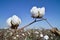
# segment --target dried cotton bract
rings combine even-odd
[[[34,7],[32,7],[31,11],[32,17],[36,18],[40,18],[44,16],[45,12],[45,7],[40,8]]]

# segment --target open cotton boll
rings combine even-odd
[[[12,18],[11,17],[7,19],[7,24],[10,28],[12,25],[11,24],[11,20]]]
[[[40,37],[43,37],[43,34],[40,34]]]
[[[40,13],[39,17],[43,17],[45,13],[45,7],[41,7],[43,8],[38,8],[38,12]]]
[[[44,39],[48,40],[50,38],[48,37],[50,36],[46,35],[45,34]]]
[[[38,11],[37,7],[32,7],[31,11],[32,17],[37,17],[38,15]]]
[[[12,17],[12,24],[14,25],[18,24],[17,25],[21,24],[21,20],[18,16],[14,15]]]
[[[32,7],[31,12],[31,13],[36,9],[38,8],[36,7]]]
[[[44,16],[45,12],[45,7],[40,8],[34,7],[32,7],[31,12],[33,18],[40,18]]]

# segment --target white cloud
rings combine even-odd
[[[37,17],[40,16],[38,17],[43,17],[45,13],[45,7],[40,8],[34,7],[32,7],[31,12],[31,13],[33,17]]]

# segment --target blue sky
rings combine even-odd
[[[22,22],[19,27],[21,27],[31,22],[32,22],[33,19],[32,18],[30,13],[30,9],[34,6],[41,7],[45,7],[46,8],[46,12],[45,13],[44,18],[47,18],[50,23],[55,27],[59,28],[60,29],[59,25],[60,27],[60,22],[59,24],[60,20],[60,0],[0,0],[0,28],[4,28],[7,27],[6,20],[13,15],[16,15],[20,17],[22,21]],[[29,28],[40,28],[41,27],[46,28],[50,28],[48,24],[44,21],[40,22],[35,23],[28,27]]]

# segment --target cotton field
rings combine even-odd
[[[6,21],[8,28],[6,29],[0,29],[0,40],[60,40],[60,30],[59,32],[58,28],[54,27],[49,23],[47,19],[44,18],[45,12],[45,7],[40,7],[42,8],[38,7],[34,6],[35,7],[32,7],[30,11],[31,13],[31,15],[34,21],[33,21],[30,23],[24,26],[23,27],[18,29],[19,25],[23,22],[22,21],[17,15],[13,15],[6,20]],[[32,24],[36,22],[43,21],[43,20],[46,21],[51,28],[50,29],[46,29],[41,27],[41,29],[37,29],[31,28],[33,29],[26,29],[24,28],[28,27]],[[37,20],[38,19],[40,20]],[[44,25],[43,26],[44,28]]]
[[[4,32],[0,32],[0,40],[59,40],[60,39],[60,36],[58,36],[50,31],[50,29],[46,29],[43,31],[43,29],[41,30],[40,29],[30,29],[25,31],[23,30],[23,31],[12,32],[12,30],[6,29],[6,30],[4,30]],[[1,33],[3,33],[2,35]],[[38,34],[37,33],[38,33]],[[4,34],[4,35],[3,35]]]

